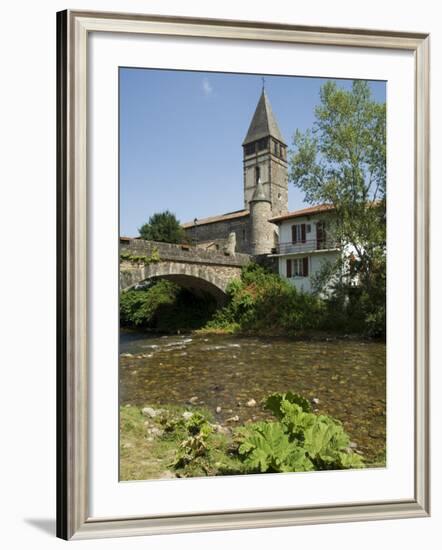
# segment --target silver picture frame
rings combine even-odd
[[[58,235],[57,408],[57,536],[64,539],[77,539],[232,529],[239,529],[321,523],[419,517],[428,516],[430,508],[429,425],[429,34],[301,26],[245,21],[221,20],[68,10],[57,13],[57,125]],[[87,256],[87,84],[88,34],[96,31],[103,33],[128,33],[229,39],[331,46],[386,49],[412,52],[414,59],[415,102],[414,247],[414,278],[415,282],[414,311],[414,372],[415,398],[414,495],[412,499],[394,501],[297,507],[285,509],[247,510],[154,517],[115,517],[104,519],[91,517],[88,508],[88,378]]]

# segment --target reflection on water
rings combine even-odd
[[[384,343],[360,341],[329,341],[325,342],[208,335],[155,336],[122,331],[120,341],[120,404],[172,404],[183,405],[190,402],[209,409],[220,424],[233,414],[239,416],[239,423],[272,416],[261,409],[258,402],[272,392],[292,390],[314,400],[319,412],[329,414],[341,420],[352,439],[368,460],[373,460],[383,449],[385,441],[386,385],[386,348]],[[252,398],[259,406],[246,406]]]

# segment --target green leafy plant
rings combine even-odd
[[[312,410],[311,406],[309,401],[302,396],[298,394],[293,393],[289,391],[285,393],[274,393],[267,397],[264,403],[265,407],[269,410],[279,419],[283,418],[284,414],[281,408],[283,401],[291,403],[295,403],[301,407],[304,412],[311,412]]]
[[[218,311],[207,325],[208,329],[225,328],[247,333],[256,332],[292,333],[297,333],[305,330],[319,328],[322,319],[323,305],[318,297],[301,292],[277,275],[254,263],[250,263],[242,269],[241,278],[233,281],[229,284],[227,291],[229,301],[226,307]]]
[[[252,472],[275,472],[308,471],[314,469],[313,464],[308,460],[305,450],[299,445],[293,443],[289,440],[282,424],[278,422],[267,422],[263,421],[254,423],[246,427],[237,429],[242,441],[238,449],[240,456],[243,458],[245,466]]]
[[[266,421],[254,423],[238,429],[237,434],[239,441],[238,452],[246,468],[251,472],[279,472],[342,469],[363,467],[362,458],[350,449],[350,441],[340,422],[328,416],[313,413],[308,401],[299,395],[288,392],[271,394],[265,402],[265,407],[272,411],[279,421],[275,422]]]
[[[120,321],[123,326],[134,326],[139,327],[141,326],[148,327],[153,325],[158,309],[167,305],[174,304],[179,290],[178,286],[171,282],[166,280],[161,280],[151,285],[148,289],[132,290],[128,290],[121,293],[120,298]]]
[[[183,438],[179,444],[172,466],[176,470],[180,476],[185,477],[204,475],[210,475],[216,472],[214,467],[210,439],[214,431],[212,426],[202,413],[196,412],[183,424]]]
[[[207,441],[208,438],[213,431],[213,429],[203,415],[199,413],[196,413],[191,416],[189,420],[185,422],[184,427],[187,437],[180,443],[175,466],[180,467],[187,464],[196,458],[206,455],[208,450]]]
[[[164,332],[172,332],[183,329],[197,329],[206,324],[216,307],[216,301],[208,294],[202,293],[198,296],[186,289],[182,288],[171,281],[166,280],[148,281],[142,288],[123,291],[120,296],[120,321],[122,326],[152,329]]]

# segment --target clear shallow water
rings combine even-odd
[[[296,341],[287,339],[199,335],[156,336],[122,331],[120,341],[120,404],[147,405],[188,404],[189,400],[196,401],[195,406],[203,406],[211,411],[220,424],[233,416],[239,415],[238,425],[246,421],[270,417],[259,405],[260,400],[275,391],[291,391],[319,400],[316,406],[319,412],[331,415],[341,420],[352,439],[367,460],[373,460],[383,450],[385,442],[386,382],[386,348],[384,343],[361,341]],[[253,407],[246,406],[251,398],[259,404]],[[221,407],[221,412],[216,413],[217,407]]]

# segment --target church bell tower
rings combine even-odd
[[[270,202],[272,217],[288,212],[288,181],[287,158],[287,146],[281,133],[273,113],[264,86],[243,144],[244,186],[244,208],[250,210],[250,202],[253,198],[258,182],[261,182],[263,192]]]

